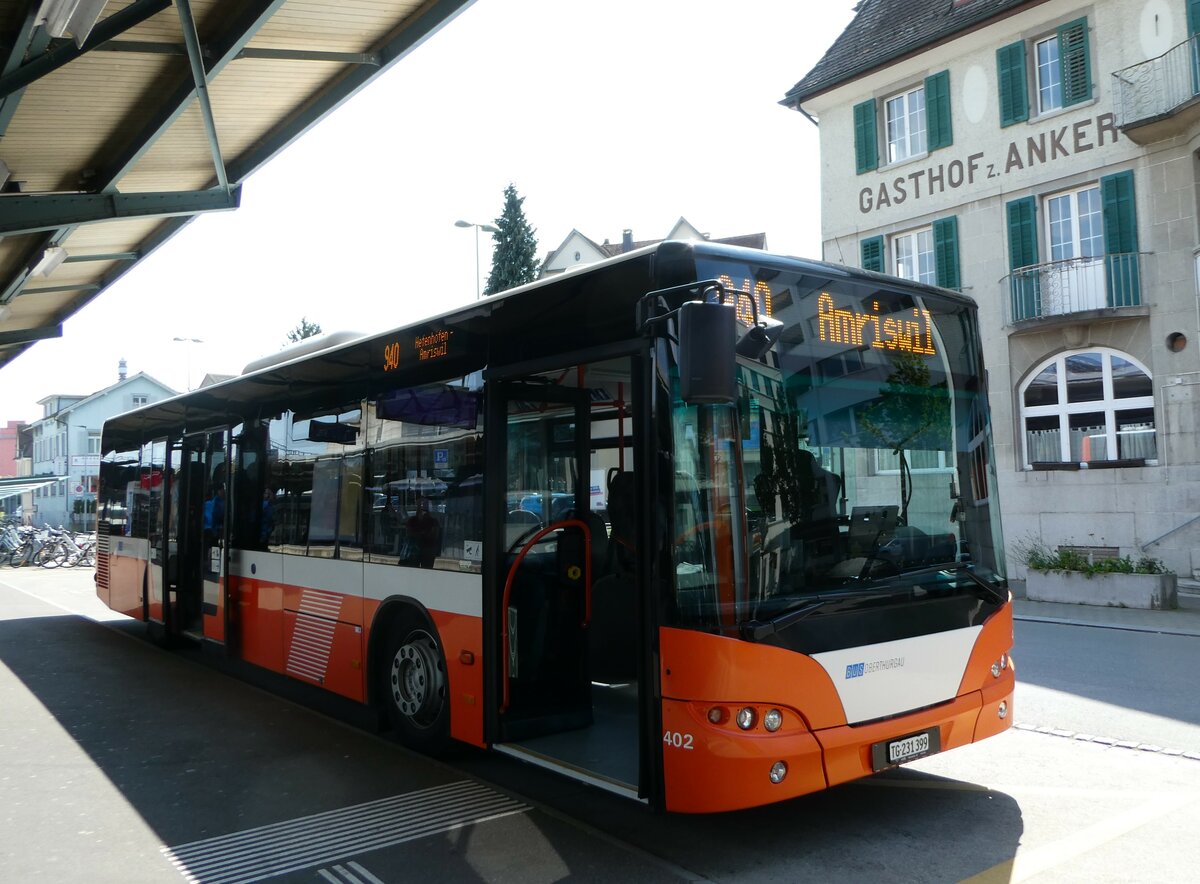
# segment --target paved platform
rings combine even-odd
[[[1168,634],[1200,636],[1200,595],[1181,591],[1179,595],[1179,608],[1171,610],[1154,610],[1031,601],[1026,598],[1024,581],[1014,580],[1010,582],[1014,598],[1014,616],[1018,621],[1053,622],[1082,626],[1113,628]]]

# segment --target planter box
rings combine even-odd
[[[1026,576],[1026,595],[1029,600],[1038,601],[1149,609],[1174,609],[1178,607],[1176,574],[1096,574],[1089,577],[1081,572],[1065,571],[1039,571],[1029,570]]]

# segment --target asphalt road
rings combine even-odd
[[[1200,847],[1193,822],[1200,807],[1200,721],[1186,675],[1200,664],[1200,639],[1019,621],[1017,628],[1018,693],[1015,730],[971,747],[921,760],[900,770],[774,807],[703,817],[657,816],[634,804],[495,755],[467,752],[445,764],[410,754],[336,709],[316,710],[230,677],[192,654],[168,653],[140,639],[141,626],[114,618],[95,602],[88,573],[0,571],[0,881],[101,882],[163,881],[238,882],[255,880],[372,884],[411,881],[1015,881],[1197,881]]]
[[[1198,752],[1200,750],[1200,637],[1081,627],[1018,621],[1015,627],[1018,686],[1014,703],[1020,723]]]

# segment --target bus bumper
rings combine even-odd
[[[745,706],[663,699],[663,751],[667,811],[687,813],[722,812],[778,802],[871,775],[880,769],[878,758],[892,740],[937,729],[937,751],[945,751],[1000,733],[1011,725],[1014,678],[1011,668],[994,683],[932,708],[869,724],[809,730],[796,710],[753,703]],[[749,732],[741,731],[733,720],[740,707],[753,709],[757,722]],[[760,722],[771,708],[782,712],[783,724],[777,732],[767,733]],[[713,709],[727,709],[724,719],[714,723],[708,716]],[[775,782],[782,762],[785,774]]]

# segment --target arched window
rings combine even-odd
[[[1037,367],[1020,389],[1025,465],[1030,466],[1040,463],[1094,463],[1131,460],[1154,461],[1157,457],[1152,380],[1146,368],[1129,356],[1105,347],[1060,354]]]

